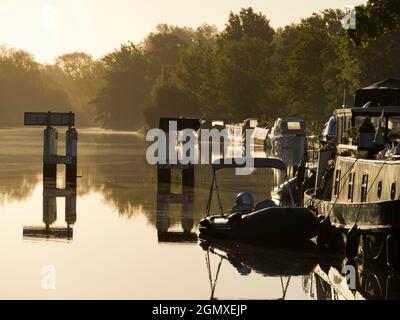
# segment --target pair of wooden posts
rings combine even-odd
[[[57,176],[57,165],[62,164],[66,166],[66,173],[65,177],[67,186],[71,186],[76,185],[77,177],[77,145],[78,135],[77,131],[73,126],[75,121],[74,113],[55,113],[49,112],[45,113],[37,112],[26,112],[24,116],[24,124],[28,126],[46,126],[44,133],[43,160],[43,179],[45,185],[55,184]],[[58,130],[53,126],[66,126],[69,128],[66,132],[66,149],[65,156],[58,155]]]
[[[185,192],[186,187],[193,188],[195,183],[195,175],[194,164],[183,165],[179,163],[172,164],[167,160],[167,164],[158,164],[157,167],[158,189],[158,193],[170,194],[171,190],[171,178],[172,170],[181,170],[182,175],[182,179],[183,193]],[[170,129],[170,122],[176,122],[176,129],[178,132],[187,129],[191,129],[195,131],[198,131],[201,125],[200,120],[195,118],[160,118],[159,123],[159,127],[164,133],[168,134]],[[169,148],[174,146],[170,146],[168,142],[166,148],[167,149],[166,154],[169,155]]]
[[[28,226],[24,226],[23,231],[23,236],[29,238],[43,238],[72,239],[72,226],[76,220],[76,193],[77,171],[77,145],[78,135],[77,131],[74,127],[74,113],[30,112],[24,113],[24,125],[29,126],[46,126],[44,133],[43,156],[43,222],[46,227]],[[57,219],[57,197],[65,197],[65,221],[68,227],[50,227]],[[66,150],[65,155],[58,155],[58,132],[55,126],[64,126],[68,127],[66,134]],[[65,189],[57,189],[57,165],[61,164],[66,166],[66,185]]]

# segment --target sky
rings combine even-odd
[[[99,58],[109,52],[120,47],[121,43],[129,41],[138,43],[160,23],[164,23],[181,26],[197,27],[205,23],[216,25],[219,30],[223,29],[230,11],[238,12],[242,7],[253,7],[257,12],[261,11],[271,20],[271,24],[274,28],[297,22],[302,18],[327,8],[343,8],[347,5],[365,4],[365,0],[0,0],[0,44],[8,47],[27,50],[34,54],[37,61],[45,63],[52,63],[55,57],[66,52],[82,51],[92,54],[95,58]]]

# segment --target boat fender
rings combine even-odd
[[[357,255],[359,246],[360,236],[359,238],[359,233],[357,225],[355,225],[348,231],[347,235],[345,251],[346,251],[346,256],[349,260],[353,260]]]
[[[386,239],[386,249],[387,265],[391,268],[397,271],[399,270],[399,250],[397,238],[393,234],[389,234]]]
[[[199,225],[203,227],[208,228],[212,225],[211,224],[209,220],[210,219],[205,218],[201,220],[200,219]]]
[[[322,218],[319,215],[318,218],[324,220],[320,220],[319,225],[317,236],[317,243],[320,248],[325,248],[328,242],[331,232],[332,225],[329,217],[324,218],[322,215]]]

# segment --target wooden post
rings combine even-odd
[[[66,168],[66,184],[69,185],[76,185],[77,177],[77,146],[78,134],[76,129],[74,128],[69,128],[66,134],[66,153],[67,159],[70,159],[69,163],[67,163]]]
[[[76,189],[72,189],[70,194],[67,195],[65,199],[65,222],[69,225],[67,226],[72,225],[76,222],[77,218],[76,209]]]
[[[43,191],[43,222],[46,226],[47,228],[57,220],[57,208],[56,197],[50,194],[49,190],[46,187]]]
[[[188,168],[182,169],[182,186],[185,187],[194,187],[195,181],[195,174],[194,165],[190,165]],[[184,191],[183,191],[184,193],[186,192]]]
[[[51,161],[51,157],[57,155],[58,139],[58,133],[56,128],[48,126],[44,131],[44,137],[43,160],[43,178],[46,183],[55,183],[57,174],[57,165]]]
[[[182,205],[182,210],[181,223],[184,233],[190,233],[194,226],[194,190],[192,189],[191,191],[187,192],[184,196],[184,201]]]

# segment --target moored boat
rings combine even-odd
[[[396,270],[399,265],[399,248],[400,216],[397,211],[400,207],[400,143],[400,79],[389,79],[357,91],[354,107],[337,109],[335,113],[336,123],[336,139],[329,143],[320,151],[315,186],[317,187],[304,191],[304,206],[312,209],[316,215],[320,215],[322,226],[318,239],[320,245],[336,251],[342,251],[351,259],[358,257],[366,261],[370,260],[388,265]]]
[[[239,160],[240,165],[236,164],[237,159],[222,159],[213,163],[213,180],[207,207],[207,217],[201,221],[199,226],[200,234],[209,235],[222,238],[247,242],[268,244],[278,246],[291,246],[306,242],[317,235],[318,220],[309,209],[297,207],[283,207],[279,206],[271,200],[265,200],[258,203],[254,206],[253,198],[250,193],[246,192],[238,195],[235,205],[229,213],[225,213],[222,208],[216,174],[216,171],[225,168],[244,167],[242,159]],[[254,168],[272,168],[280,170],[286,174],[286,166],[281,160],[273,158],[254,158]],[[209,213],[214,185],[216,190],[220,209],[220,215],[210,216]]]

